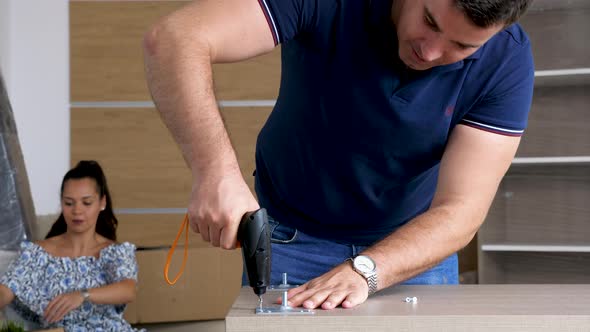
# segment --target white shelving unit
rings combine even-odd
[[[587,127],[590,122],[590,44],[581,42],[582,31],[590,31],[590,1],[585,0],[554,2],[539,0],[521,22],[531,38],[536,67],[533,105],[529,120],[529,124],[516,157],[500,186],[485,223],[478,233],[478,283],[590,283],[590,131]]]

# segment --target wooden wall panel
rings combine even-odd
[[[163,248],[167,250],[172,244],[177,235],[184,218],[184,214],[151,214],[147,213],[143,214],[134,214],[116,213],[119,223],[117,231],[118,241],[123,242],[127,241],[136,245],[139,250]],[[189,248],[213,248],[211,244],[202,240],[201,235],[189,229]],[[175,255],[182,255],[185,239],[184,234],[179,240]]]
[[[126,109],[103,109],[81,108],[71,110],[71,155],[73,164],[82,159],[96,159],[103,165],[112,191],[114,202],[118,208],[173,208],[186,207],[190,193],[192,177],[182,158],[180,151],[155,110],[138,108]],[[253,188],[254,155],[256,136],[270,112],[270,108],[229,108],[221,110],[223,115],[246,181]]]
[[[497,270],[482,276],[481,283],[537,284],[590,284],[590,253],[580,253],[570,252],[566,253],[546,252],[483,252],[482,261],[485,261],[487,266],[492,266]]]
[[[127,241],[133,243],[139,248],[156,248],[160,247],[165,248],[171,246],[178,232],[184,217],[184,214],[117,214],[119,225],[117,231],[119,242]],[[191,230],[189,233],[189,247],[194,248],[203,248],[210,247],[209,243],[203,241],[200,234],[195,233]],[[176,254],[182,255],[182,246],[185,241],[184,234],[179,241],[179,245],[176,251]]]
[[[149,26],[159,18],[188,3],[184,1],[147,1],[137,2],[118,1],[114,2],[70,2],[70,11],[71,101],[150,100],[145,81],[143,66],[142,39]]]
[[[588,219],[590,215],[590,171],[587,165],[561,166],[557,170],[555,166],[519,167],[511,170],[505,179],[507,196],[506,201],[506,241],[514,243],[584,245],[588,245],[590,237],[590,227],[588,227]]]
[[[590,97],[588,93],[590,86],[590,82],[582,85],[571,85],[535,88],[534,97],[528,125],[517,154],[518,157],[544,157],[567,156],[585,156],[590,155],[590,132],[586,128],[589,117],[588,111],[590,103]]]
[[[590,173],[587,166],[581,165],[560,166],[554,165],[529,165],[525,166],[519,165],[511,168],[502,183],[483,228],[483,243],[506,243],[549,245],[588,245],[590,237],[590,229],[587,225],[590,212]]]
[[[280,48],[277,48],[270,53],[249,60],[244,62],[228,64],[215,64],[213,68],[215,92],[218,100],[239,100],[246,99],[255,100],[260,99],[264,100],[277,99],[280,82],[280,67],[281,63],[280,54]]]
[[[180,152],[158,115],[153,109],[71,109],[71,162],[75,163],[82,159],[97,159],[104,168],[116,206],[123,208],[140,208],[185,207],[191,187],[191,175],[181,156]]]
[[[583,1],[587,4],[582,7],[574,5],[568,6],[566,1],[553,1],[551,2],[568,8],[560,8],[560,10],[531,10],[519,21],[529,35],[534,55],[535,66],[537,70],[559,69],[585,67],[589,67],[588,58],[590,51],[590,44],[582,41],[587,39],[586,35],[590,28],[588,1]]]
[[[146,85],[143,64],[142,39],[149,26],[165,15],[184,5],[187,1],[99,1],[95,2],[70,2],[70,23],[71,81],[71,98],[73,102],[88,101],[144,101],[151,100]],[[280,49],[273,52],[242,63],[214,65],[214,74],[217,96],[219,100],[242,99],[276,99],[280,78]]]

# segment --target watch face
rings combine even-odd
[[[354,268],[358,270],[366,273],[375,271],[375,264],[372,259],[367,256],[364,256],[360,255],[355,258],[353,262],[354,262]]]

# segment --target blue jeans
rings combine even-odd
[[[269,216],[272,243],[271,244],[272,255],[271,264],[271,285],[282,284],[282,273],[287,273],[289,284],[302,284],[327,272],[347,259],[357,255],[368,247],[364,246],[342,244],[311,236],[303,233],[296,229],[281,224]],[[457,254],[453,254],[434,267],[402,283],[408,285],[458,284],[458,261]],[[248,285],[248,279],[245,269],[242,280],[242,285]]]

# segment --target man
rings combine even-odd
[[[371,293],[398,283],[428,284],[457,283],[457,251],[470,242],[483,221],[500,182],[514,156],[526,124],[532,96],[534,70],[528,37],[515,22],[525,11],[530,1],[486,0],[207,0],[197,1],[161,20],[145,37],[145,55],[149,87],[163,119],[180,146],[194,176],[189,212],[192,228],[213,245],[228,249],[235,247],[237,226],[243,213],[260,208],[243,179],[216,104],[211,81],[211,63],[238,61],[271,51],[277,45],[282,43],[282,80],[277,104],[258,137],[256,157],[256,189],[260,205],[268,209],[273,229],[273,283],[280,283],[280,272],[288,272],[290,282],[304,284],[289,291],[289,304],[309,308],[353,307],[365,301]]]

